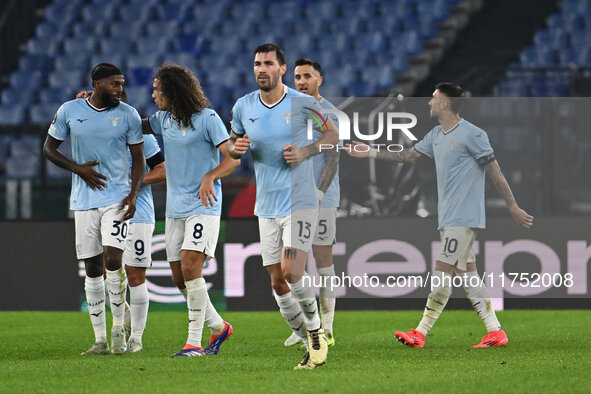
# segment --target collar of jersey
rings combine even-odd
[[[443,126],[442,128],[442,132],[445,136],[446,135],[450,133],[458,127],[463,120],[463,118],[461,118],[457,123],[456,125],[452,127],[449,131],[443,131]]]
[[[101,112],[106,110],[110,108],[109,106],[101,109],[97,108],[90,103],[88,97],[86,100],[85,98],[86,103],[94,110],[98,112]]]
[[[288,92],[288,87],[285,85],[283,85],[284,89],[284,93],[282,97],[276,102],[270,105],[267,105],[262,99],[259,90],[259,99],[262,104],[263,105],[268,108],[272,108],[281,103],[286,96]]]

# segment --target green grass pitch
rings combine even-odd
[[[591,392],[591,314],[587,311],[542,311],[516,310],[500,312],[499,317],[509,337],[509,345],[501,348],[470,349],[484,334],[484,327],[473,311],[444,311],[423,349],[411,349],[394,341],[394,330],[414,327],[420,318],[421,311],[387,312],[365,311],[336,313],[335,328],[336,345],[329,350],[328,364],[311,371],[292,371],[304,352],[294,347],[285,349],[282,342],[291,333],[278,312],[224,312],[223,317],[234,325],[234,335],[223,346],[219,355],[197,358],[171,358],[172,354],[182,347],[186,338],[186,314],[179,312],[151,312],[148,317],[148,329],[144,335],[144,351],[137,354],[84,357],[79,355],[93,343],[92,329],[87,314],[80,312],[0,312],[0,392],[89,392],[93,393],[178,392],[262,392],[266,393],[323,392],[466,392]],[[204,333],[204,343],[209,335],[207,328]]]

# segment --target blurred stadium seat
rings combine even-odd
[[[207,76],[206,82],[212,103],[217,110],[230,108],[233,100],[255,87],[248,77],[252,69],[251,50],[264,42],[278,42],[284,45],[290,63],[300,56],[319,57],[330,79],[332,92],[353,91],[357,94],[372,95],[395,85],[396,75],[408,69],[408,57],[423,51],[422,40],[433,38],[437,33],[436,25],[450,16],[449,7],[458,0],[411,0],[379,1],[367,0],[357,3],[352,0],[319,2],[312,8],[285,1],[232,2],[228,0],[204,1],[197,4],[179,0],[113,1],[54,0],[45,8],[44,19],[36,28],[35,36],[27,44],[27,49],[11,79],[16,82],[10,86],[17,88],[25,87],[39,93],[39,106],[58,98],[58,88],[75,91],[89,86],[88,76],[92,67],[100,62],[112,62],[122,67],[131,86],[150,86],[154,68],[162,62],[177,62],[188,66],[201,76]],[[369,62],[378,79],[371,82],[368,72],[351,87],[356,72],[363,72]],[[35,108],[31,120],[42,118],[40,108]],[[22,75],[30,75],[30,70],[40,71],[34,78],[24,79]],[[573,56],[563,56],[558,62],[573,62]],[[350,57],[352,45],[362,56]],[[224,78],[216,71],[230,67]],[[21,102],[26,110],[36,103]],[[343,64],[353,64],[353,69],[341,69]],[[230,114],[219,112],[226,121]],[[263,17],[269,22],[260,24]],[[22,118],[16,115],[11,121]]]

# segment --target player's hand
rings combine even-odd
[[[203,178],[201,182],[201,186],[200,187],[198,196],[202,203],[206,208],[213,207],[214,203],[218,201],[217,197],[214,192],[214,178],[206,174]]]
[[[241,137],[237,138],[235,142],[234,143],[234,152],[239,155],[241,156],[245,154],[249,148],[250,144],[251,144],[251,140],[249,139],[247,134],[245,134]]]
[[[81,98],[85,99],[91,96],[93,92],[94,91],[81,91],[76,94],[76,98]]]
[[[136,199],[137,197],[130,194],[123,199],[119,207],[119,210],[124,210],[127,206],[127,209],[122,218],[123,221],[131,219],[134,215],[136,210]]]
[[[79,165],[75,168],[73,172],[79,176],[91,187],[93,191],[97,189],[102,191],[104,187],[108,187],[106,185],[102,180],[108,180],[107,177],[100,173],[93,170],[92,167],[99,164],[98,160],[94,161],[90,161]]]
[[[510,212],[514,219],[516,223],[525,228],[530,228],[533,224],[533,216],[530,215],[522,209],[516,205],[510,208]]]
[[[357,141],[353,141],[352,140],[353,144],[347,144],[344,146],[345,150],[349,156],[357,158],[368,158],[369,156],[369,151],[364,148],[359,149],[362,151],[357,151],[356,152],[355,147],[361,145],[366,145],[367,147],[367,144]]]
[[[283,149],[284,158],[289,165],[297,165],[299,164],[308,157],[307,150],[296,146],[292,144],[287,144]]]

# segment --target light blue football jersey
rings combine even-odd
[[[130,223],[155,223],[155,217],[152,190],[150,184],[142,184],[136,201],[136,211],[134,215],[130,220]],[[160,152],[160,148],[156,139],[153,135],[143,135],[144,145],[144,153],[145,159],[148,159]],[[128,157],[131,169],[132,156],[131,158],[131,152],[129,152]],[[149,173],[151,169],[146,164],[146,173]]]
[[[314,142],[307,140],[307,121],[310,116],[310,108],[317,112],[323,111],[315,98],[284,86],[285,92],[283,98],[273,106],[268,106],[262,102],[258,90],[241,97],[233,107],[231,122],[233,132],[240,137],[246,133],[252,142],[250,146],[254,163],[257,190],[254,214],[259,217],[274,218],[285,217],[293,211],[318,208],[312,160],[308,158],[296,166],[291,166],[286,163],[283,154],[284,145],[291,144],[302,147]]]
[[[339,172],[337,167],[337,171],[331,183],[328,188],[320,205],[320,207],[334,208],[334,207],[338,208],[340,203],[340,193]],[[326,165],[325,155],[321,153],[312,157],[313,162],[315,181],[317,186],[320,185],[320,181]],[[324,109],[337,109],[334,105],[322,97],[318,104]],[[314,133],[314,139],[317,140],[322,136],[322,132],[315,130]],[[330,118],[338,128],[338,121],[335,115],[331,115]],[[342,146],[342,141],[339,141],[339,145]]]
[[[440,230],[452,226],[475,228],[485,228],[485,170],[477,160],[494,152],[485,131],[462,119],[454,129],[444,133],[441,125],[435,127],[420,141],[414,146],[417,151],[435,160],[438,191],[438,217]]]
[[[185,218],[196,214],[209,215],[221,215],[222,190],[220,179],[214,181],[214,192],[217,198],[212,207],[206,208],[200,201],[198,194],[203,176],[212,170],[220,164],[220,155],[218,147],[230,137],[222,121],[215,111],[208,109],[204,109],[198,113],[193,114],[192,118],[193,128],[180,127],[178,123],[168,111],[158,111],[149,118],[150,125],[155,134],[163,135],[167,182],[166,216],[170,218]]]
[[[48,132],[50,136],[62,141],[70,134],[73,160],[79,164],[91,161],[99,160],[99,164],[92,168],[107,177],[106,187],[101,190],[92,190],[81,177],[72,173],[72,187],[70,199],[70,210],[87,210],[111,205],[122,201],[129,193],[131,189],[130,166],[128,160],[128,152],[127,145],[133,145],[143,143],[141,128],[141,119],[135,108],[121,102],[118,106],[99,110],[91,106],[86,99],[76,99],[64,103],[58,110]]]

